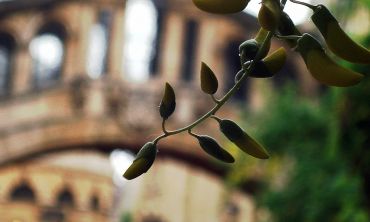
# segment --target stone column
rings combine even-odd
[[[218,48],[220,47],[217,43],[217,37],[220,36],[220,31],[217,26],[217,20],[207,19],[203,19],[205,20],[200,20],[200,26],[199,31],[200,33],[196,51],[196,58],[200,58],[194,60],[198,61],[202,61],[206,63],[215,73],[219,79],[219,83],[223,83],[222,79],[222,73],[224,73],[223,66],[222,55],[219,55]],[[196,76],[198,75],[201,68],[201,62],[196,62],[194,71]],[[199,86],[200,78],[193,78]],[[220,60],[221,57],[221,62]]]
[[[87,62],[88,50],[90,43],[90,34],[91,28],[96,18],[96,13],[95,8],[90,5],[86,4],[80,4],[73,8],[70,12],[71,16],[69,20],[70,23],[74,23],[77,25],[72,25],[72,33],[68,33],[69,37],[66,42],[65,45],[66,52],[65,57],[64,76],[64,80],[69,80],[78,75],[83,75],[87,74],[86,66]]]
[[[29,52],[28,47],[29,43],[21,43],[21,45],[16,50],[14,55],[13,68],[13,85],[12,94],[20,94],[24,93],[30,89],[31,89],[32,85],[32,58]]]
[[[181,52],[183,48],[184,24],[183,18],[179,15],[173,12],[169,12],[164,23],[164,36],[163,45],[162,52],[163,50],[160,66],[160,72],[163,78],[170,82],[174,82],[179,79],[179,75],[181,74],[182,52]]]
[[[115,79],[122,79],[122,67],[123,55],[124,33],[124,7],[120,7],[115,10],[114,9],[111,27],[111,30],[108,53],[109,53],[108,58],[108,71],[110,76]]]

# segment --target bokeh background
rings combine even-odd
[[[197,9],[189,0],[0,0],[0,222],[219,222],[311,222],[316,221],[351,222],[370,222],[370,91],[370,66],[350,64],[333,57],[342,65],[367,75],[361,83],[351,88],[330,88],[316,82],[307,71],[299,54],[289,50],[287,62],[282,71],[268,79],[248,79],[234,96],[217,114],[221,117],[235,120],[250,134],[266,147],[272,157],[268,160],[258,160],[242,153],[221,135],[215,120],[208,120],[195,128],[194,132],[213,136],[236,157],[236,163],[231,165],[223,164],[206,155],[192,137],[184,133],[160,141],[158,145],[160,151],[153,166],[147,173],[132,181],[125,180],[122,176],[141,146],[161,134],[161,120],[157,109],[166,81],[174,87],[177,99],[177,110],[167,123],[169,130],[187,125],[208,111],[213,105],[212,100],[201,92],[199,85],[199,73],[201,61],[205,62],[216,72],[220,85],[216,97],[220,98],[233,85],[236,72],[240,69],[238,46],[244,41],[254,37],[259,28],[256,17],[259,7],[259,0],[252,0],[244,12],[225,16],[208,14]],[[350,36],[366,47],[370,48],[370,1],[306,0],[313,4],[326,3]],[[309,32],[321,38],[309,18],[312,12],[305,7],[288,2],[285,8],[302,32]],[[273,39],[272,50],[282,47],[289,48],[284,41]]]

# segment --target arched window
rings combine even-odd
[[[155,50],[154,44],[156,39],[157,25],[157,12],[156,8],[151,0],[128,0],[126,7],[125,32],[124,66],[124,73],[126,78],[131,81],[142,82],[148,79],[150,72],[152,59],[155,54],[154,50]]]
[[[13,201],[18,201],[31,202],[35,202],[35,195],[33,191],[26,183],[23,183],[13,189],[10,195],[10,199]]]
[[[235,80],[235,76],[237,72],[241,69],[240,59],[238,54],[239,50],[239,46],[242,41],[231,41],[227,46],[224,55],[225,60],[226,64],[226,90],[230,89],[234,84]],[[247,97],[246,96],[248,92],[248,86],[249,82],[245,81],[241,86],[239,90],[238,89],[231,99],[242,102],[246,102]]]
[[[30,46],[30,52],[32,57],[33,63],[33,79],[35,88],[44,88],[49,87],[55,84],[61,77],[65,50],[64,47],[64,42],[66,37],[66,33],[64,27],[60,24],[56,22],[51,22],[41,28],[36,37],[31,41]]]
[[[12,62],[12,58],[14,50],[15,42],[13,38],[9,34],[0,32],[0,97],[6,96],[10,93],[11,85],[11,76]]]
[[[90,200],[90,208],[94,211],[95,211],[99,210],[100,204],[99,198],[98,197],[94,195]]]
[[[182,79],[183,80],[187,82],[191,81],[193,79],[194,71],[195,55],[197,46],[197,42],[199,29],[199,25],[197,21],[192,19],[186,21],[185,26],[185,41],[183,46],[182,65],[182,71],[181,75]]]
[[[109,33],[111,22],[112,16],[110,11],[106,10],[99,11],[97,22],[92,27],[90,31],[90,41],[88,50],[88,54],[86,66],[87,72],[90,77],[94,79],[98,78],[107,72],[107,66],[110,32]]]
[[[57,206],[60,207],[66,207],[70,208],[74,207],[74,199],[73,195],[70,191],[70,190],[66,188],[59,193],[57,201]]]
[[[225,208],[228,217],[230,220],[231,221],[238,221],[238,218],[240,214],[240,209],[236,203],[234,203],[230,202],[226,204],[226,210]]]

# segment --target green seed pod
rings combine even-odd
[[[271,77],[282,69],[286,61],[286,50],[282,47],[281,47],[275,51],[265,58],[257,63],[254,70],[253,71],[250,76],[253,77],[258,78],[262,78]]]
[[[215,94],[218,88],[218,82],[217,78],[212,70],[203,62],[202,61],[201,70],[201,87],[202,91],[208,94]]]
[[[288,14],[283,11],[280,17],[280,23],[278,27],[278,30],[280,34],[284,36],[295,35],[300,36],[302,35],[300,31],[298,30]],[[297,40],[291,39],[287,39],[285,40],[290,47],[293,48],[297,45]]]
[[[152,165],[155,159],[157,152],[156,144],[152,142],[148,142],[140,149],[133,162],[123,175],[126,179],[130,180],[135,178],[141,175],[142,174],[147,172]]]
[[[285,48],[281,47],[262,60],[261,61],[257,61],[253,69],[250,73],[249,75],[250,77],[259,78],[266,78],[271,77],[282,69],[286,61],[286,53]],[[239,71],[235,77],[235,81],[239,81],[239,80],[242,76],[244,72]],[[243,64],[243,69],[247,69],[251,62],[247,62]]]
[[[260,48],[261,46],[262,48],[263,43],[268,35],[269,31],[262,28],[261,27],[255,37],[255,39],[258,43]],[[271,40],[270,38],[261,50],[261,54],[259,59],[264,58],[268,53],[270,49],[271,45]]]
[[[174,111],[176,107],[176,101],[175,94],[173,89],[169,83],[166,83],[165,87],[165,91],[161,102],[159,107],[159,111],[161,116],[163,119],[167,119]]]
[[[265,148],[248,135],[245,131],[234,122],[231,120],[226,120],[218,120],[221,132],[232,142],[243,151],[248,154],[254,157],[261,159],[268,159],[269,155]]]
[[[312,21],[322,34],[327,44],[329,49],[335,54],[340,57],[350,62],[357,63],[370,64],[370,51],[364,47],[358,44],[349,37],[343,30],[336,19],[327,8],[323,5],[311,6],[312,10],[313,8],[314,13],[311,17]]]
[[[280,2],[276,0],[262,0],[262,5],[258,14],[258,20],[261,27],[269,31],[275,31],[279,25],[280,20],[281,12]]]
[[[241,139],[244,135],[244,131],[234,122],[232,120],[224,119],[219,122],[220,129],[223,133],[229,140],[233,142]]]
[[[219,145],[216,140],[211,137],[204,135],[199,135],[201,136],[196,135],[195,137],[197,138],[200,145],[203,150],[210,155],[221,161],[228,163],[233,163],[235,160],[231,154],[230,154]]]
[[[345,87],[354,85],[359,83],[364,76],[360,73],[358,73],[349,69],[342,67],[336,63],[327,55],[325,51],[322,47],[319,41],[309,34],[306,33],[298,40],[296,49],[302,56],[307,68],[315,79],[324,84],[331,86]]]

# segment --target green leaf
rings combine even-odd
[[[173,89],[169,83],[166,83],[165,88],[164,94],[162,100],[160,104],[159,109],[160,114],[163,119],[167,119],[174,111],[176,107],[176,101],[175,94]]]
[[[201,87],[202,91],[208,94],[213,94],[217,91],[218,87],[218,82],[217,78],[212,70],[203,62],[202,61],[201,70]]]

